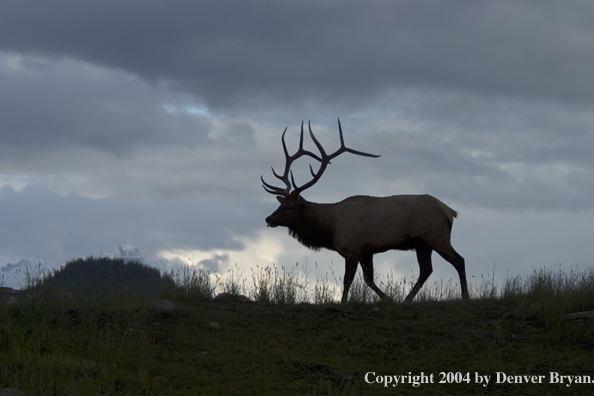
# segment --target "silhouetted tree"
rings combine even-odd
[[[160,271],[137,261],[130,261],[117,258],[109,258],[103,257],[97,258],[89,257],[72,260],[42,280],[41,286],[48,286],[65,288],[75,295],[82,291],[92,293],[119,293],[151,296],[156,295],[165,282],[173,282],[168,276],[161,276]]]

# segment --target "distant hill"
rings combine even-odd
[[[49,275],[41,281],[40,286],[47,286],[65,288],[75,295],[85,291],[92,294],[114,293],[133,294],[147,296],[156,295],[165,282],[172,282],[169,277],[162,277],[159,270],[136,261],[127,259],[102,257],[98,258],[81,258],[67,262],[64,266]]]

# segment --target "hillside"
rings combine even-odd
[[[212,289],[205,274],[194,272],[192,277],[161,288],[156,298],[118,296],[108,299],[66,297],[55,288],[36,287],[17,302],[0,301],[0,388],[11,387],[32,395],[380,395],[406,394],[575,395],[594,394],[594,384],[580,383],[594,379],[594,325],[591,320],[566,322],[564,313],[594,309],[592,271],[567,275],[542,271],[522,280],[510,279],[494,299],[478,295],[470,301],[452,300],[386,304],[355,302],[349,304],[273,303],[268,297],[276,294],[269,283],[269,294],[250,291],[249,296],[263,296],[257,303],[232,297],[220,302],[212,299]],[[177,305],[172,315],[156,312],[153,305],[161,298],[171,299]],[[201,293],[190,285],[205,287]],[[230,289],[229,283],[218,288]]]

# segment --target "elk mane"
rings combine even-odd
[[[319,205],[306,202],[305,205],[314,210],[303,210],[303,215],[298,217],[295,223],[288,227],[288,231],[289,235],[297,239],[303,245],[315,251],[319,251],[323,248],[329,249],[333,249],[333,242],[332,237],[334,233],[332,227],[328,226],[333,222],[328,222],[324,217],[322,211],[315,210]]]

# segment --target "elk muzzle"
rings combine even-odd
[[[268,216],[265,220],[266,221],[267,227],[271,227],[273,228],[278,226],[278,224],[272,222],[272,216]]]

